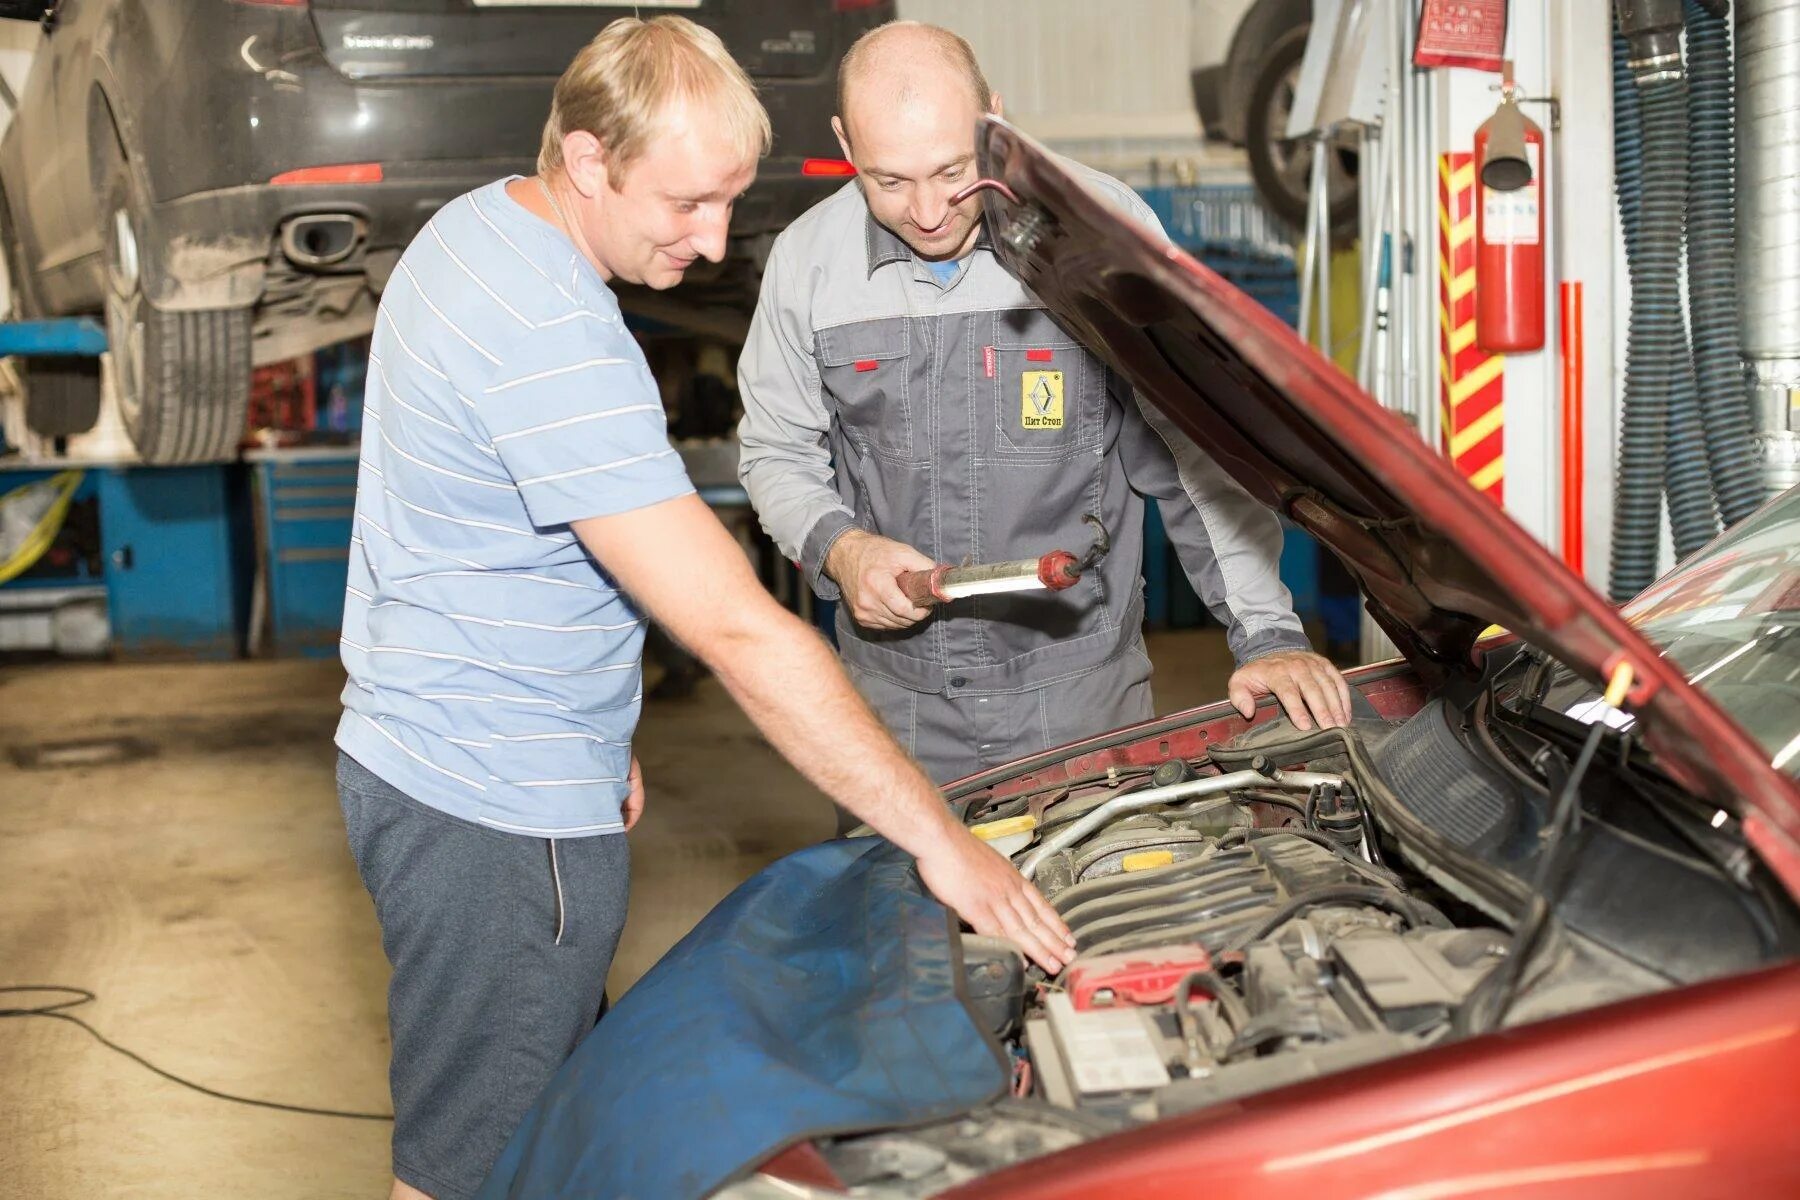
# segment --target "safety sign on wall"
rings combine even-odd
[[[1502,69],[1507,21],[1507,0],[1424,0],[1421,9],[1414,53],[1414,65],[1420,67],[1460,67],[1497,72]]]

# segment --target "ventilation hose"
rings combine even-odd
[[[1712,483],[1725,524],[1732,525],[1758,508],[1763,490],[1755,448],[1752,402],[1742,364],[1736,268],[1735,205],[1735,83],[1731,33],[1724,6],[1686,0],[1687,60],[1691,92],[1689,136],[1690,157],[1687,225],[1688,301],[1699,402]]]
[[[1666,402],[1661,394],[1644,395],[1648,349],[1640,324],[1638,280],[1642,270],[1639,252],[1642,230],[1641,204],[1644,190],[1644,143],[1642,105],[1637,86],[1627,63],[1629,55],[1624,37],[1615,32],[1612,58],[1614,99],[1615,185],[1628,269],[1633,287],[1627,350],[1626,385],[1617,462],[1613,519],[1610,593],[1615,602],[1629,600],[1654,579],[1661,518]]]
[[[1645,152],[1644,235],[1639,250],[1651,296],[1647,298],[1657,338],[1653,349],[1666,391],[1668,416],[1665,487],[1676,559],[1684,559],[1706,545],[1719,531],[1706,448],[1706,432],[1702,418],[1681,285],[1683,238],[1689,202],[1689,145],[1688,84],[1685,76],[1645,86],[1643,96]]]

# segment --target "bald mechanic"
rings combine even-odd
[[[977,198],[953,207],[948,198],[976,179],[974,132],[979,114],[1001,110],[966,42],[941,28],[899,21],[866,33],[844,58],[835,130],[859,177],[801,217],[775,241],[739,374],[744,410],[740,475],[765,528],[827,600],[841,597],[838,641],[850,677],[902,743],[939,782],[1153,715],[1149,662],[1141,639],[1143,500],[1156,502],[1190,580],[1227,631],[1238,666],[1228,685],[1232,701],[1248,717],[1258,697],[1274,694],[1300,729],[1349,721],[1349,687],[1326,659],[1312,653],[1278,573],[1280,524],[1115,373],[1081,347],[993,255]],[[895,577],[939,563],[1019,559],[1090,543],[1086,514],[1098,514],[1112,538],[1112,553],[1070,590],[979,596],[923,611],[903,596]],[[1137,195],[1115,180],[1071,164],[1094,188],[1147,226],[1157,223]]]
[[[770,125],[749,80],[713,34],[679,17],[615,21],[581,52],[557,86],[536,176],[497,181],[446,205],[406,251],[382,300],[372,347],[343,644],[347,673],[337,781],[352,849],[375,906],[391,965],[394,1197],[470,1197],[524,1111],[595,1020],[626,911],[629,830],[643,811],[645,787],[630,746],[639,711],[644,613],[659,621],[709,665],[771,743],[827,794],[916,856],[925,885],[979,931],[1008,936],[1053,972],[1073,950],[1067,930],[1027,881],[951,817],[934,786],[875,720],[817,634],[771,601],[736,543],[694,493],[668,440],[657,387],[608,287],[614,280],[670,288],[696,260],[722,258],[730,215],[770,143]]]

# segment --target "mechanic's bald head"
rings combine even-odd
[[[976,178],[975,125],[984,112],[1000,113],[1000,97],[991,92],[968,43],[947,29],[903,20],[878,27],[858,39],[840,65],[838,116],[831,122],[845,154],[858,168],[858,181],[874,219],[905,241],[920,258],[939,261],[963,256],[976,242],[981,209],[975,197],[954,205],[950,200]]]
[[[995,97],[968,42],[948,29],[913,21],[893,21],[869,31],[858,38],[839,65],[837,112],[847,131],[853,134],[859,110],[891,108],[915,104],[923,97],[955,90],[968,98],[976,114],[995,110]]]

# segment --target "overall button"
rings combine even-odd
[[[967,679],[961,675],[952,677],[949,681],[951,687],[956,688],[964,687],[967,683]]]

